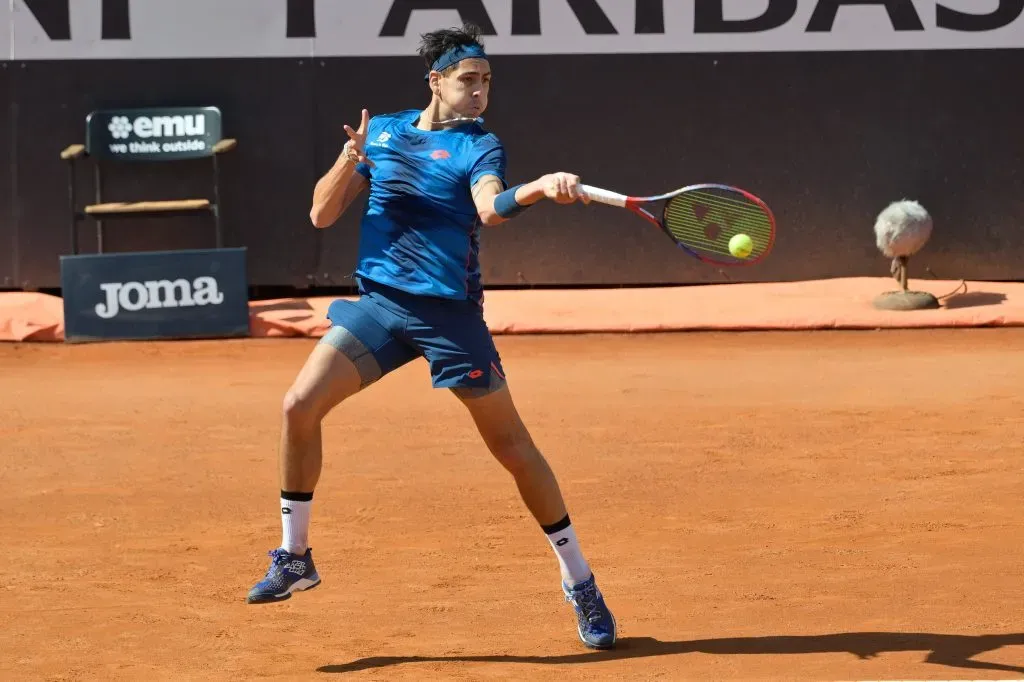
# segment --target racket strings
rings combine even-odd
[[[707,191],[698,191],[675,197],[669,201],[665,208],[664,223],[669,232],[678,240],[691,248],[737,261],[755,259],[769,249],[773,241],[774,229],[771,219],[758,204],[735,195],[727,196]],[[753,247],[752,253],[744,258],[733,256],[729,250],[729,242],[736,234],[745,234],[750,237]]]
[[[670,210],[667,215],[666,225],[673,234],[689,244],[702,247],[712,251],[728,253],[728,244],[730,239],[737,234],[747,234],[754,244],[754,251],[764,250],[770,242],[772,231],[770,225],[757,224],[761,216],[755,211],[751,211],[748,215],[724,224],[713,222],[701,222],[684,211],[674,211]],[[709,229],[718,226],[717,233],[709,233]]]

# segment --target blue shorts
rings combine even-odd
[[[479,304],[471,300],[461,301],[414,295],[365,279],[359,279],[359,297],[356,301],[338,300],[331,303],[327,315],[332,325],[320,342],[330,344],[348,356],[358,367],[364,387],[418,357],[424,357],[428,362],[434,388],[474,389],[474,393],[487,393],[501,387],[505,382],[501,361]]]

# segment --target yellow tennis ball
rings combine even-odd
[[[749,236],[743,233],[734,235],[730,240],[729,245],[729,250],[732,255],[737,258],[746,258],[753,252],[753,242]]]

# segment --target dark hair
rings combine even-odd
[[[466,45],[475,45],[483,47],[479,39],[482,29],[471,23],[466,23],[460,28],[442,29],[421,35],[421,42],[417,53],[424,59],[427,69],[431,69],[435,61],[441,56],[453,48]]]

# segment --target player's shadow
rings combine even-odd
[[[250,315],[257,315],[271,313],[275,313],[275,319],[282,322],[293,323],[300,323],[308,321],[314,311],[313,307],[308,301],[298,298],[290,298],[271,302],[252,302],[249,306]],[[279,316],[280,313],[291,313],[286,316]]]
[[[296,298],[289,298],[270,302],[254,302],[250,303],[250,311],[254,313],[289,311],[300,312],[312,312],[313,308],[307,300]]]
[[[543,664],[577,664],[691,653],[722,655],[770,655],[848,653],[863,659],[870,659],[887,652],[926,651],[925,663],[957,668],[1024,673],[1024,667],[972,660],[975,656],[1007,646],[1024,645],[1024,633],[977,636],[887,632],[864,632],[801,636],[742,637],[683,641],[662,641],[647,637],[621,638],[615,650],[550,656],[485,655],[417,656],[384,656],[363,658],[346,663],[322,666],[317,672],[330,673],[346,673],[387,667],[405,663],[476,662]]]

